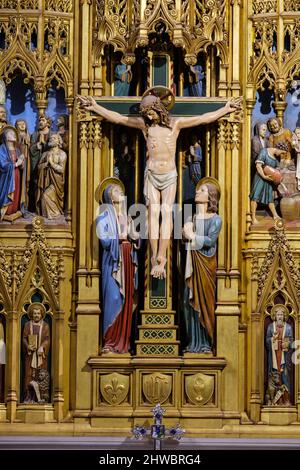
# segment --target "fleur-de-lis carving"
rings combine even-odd
[[[124,386],[124,385],[119,383],[118,379],[115,377],[114,377],[109,384],[105,385],[104,389],[107,394],[110,395],[111,400],[112,402],[116,402],[118,398],[119,393],[123,391],[125,387]]]

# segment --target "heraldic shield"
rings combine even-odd
[[[187,376],[185,380],[185,388],[186,394],[190,402],[195,405],[201,406],[207,403],[211,398],[213,394],[214,390],[214,376],[205,375],[199,372],[198,374]]]
[[[102,397],[104,398],[106,402],[112,405],[118,405],[122,403],[128,395],[129,389],[129,376],[121,374],[115,372],[107,375],[102,375],[100,379],[100,389]]]
[[[143,375],[143,391],[144,395],[149,402],[155,404],[159,403],[162,404],[167,400],[170,395],[172,388],[172,376],[159,373],[155,373],[151,374]]]

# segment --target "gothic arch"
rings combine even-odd
[[[256,86],[258,82],[260,82],[259,78],[262,72],[266,75],[266,78],[270,77],[272,74],[274,78],[274,85],[278,77],[279,73],[279,72],[278,68],[274,62],[268,57],[268,55],[263,54],[259,59],[253,66],[250,72],[248,79],[249,82],[254,84]]]
[[[222,64],[227,64],[228,62],[228,48],[225,42],[225,41],[222,40],[214,42],[210,39],[201,37],[192,42],[191,46],[191,50],[195,52],[197,54],[202,50],[207,51],[208,46],[215,46],[217,50],[217,54],[220,58]]]
[[[154,26],[157,22],[162,21],[169,26],[170,32],[177,24],[177,12],[174,3],[170,2],[165,2],[162,0],[149,0],[145,9],[144,14],[145,18],[145,22],[149,32],[155,32]],[[170,8],[167,7],[168,4]]]
[[[8,53],[1,63],[0,70],[0,74],[4,80],[8,85],[12,80],[11,76],[19,69],[26,77],[24,81],[27,83],[30,81],[34,82],[35,78],[39,76],[40,74],[38,65],[30,53],[25,48],[19,49],[16,42],[15,45]]]
[[[72,83],[72,79],[69,68],[64,60],[63,61],[61,57],[58,53],[54,55],[45,68],[44,77],[45,87],[48,88],[54,79],[58,82],[58,87],[64,88],[67,97],[69,97],[71,93],[69,83]]]
[[[55,310],[59,310],[59,302],[54,290],[51,278],[45,262],[43,253],[40,247],[37,246],[33,251],[30,259],[28,264],[27,262],[27,269],[25,273],[24,278],[20,286],[18,294],[16,298],[16,307],[17,311],[20,311],[24,302],[25,297],[27,297],[28,293],[33,293],[37,289],[41,291],[42,293],[47,295],[52,306]]]

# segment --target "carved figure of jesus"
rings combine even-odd
[[[79,96],[80,105],[86,110],[93,112],[112,123],[142,130],[146,142],[147,150],[147,161],[144,185],[144,192],[148,206],[148,226],[151,251],[151,276],[161,279],[166,278],[167,251],[173,227],[172,208],[175,200],[177,185],[176,152],[176,145],[179,132],[183,129],[210,123],[215,121],[229,113],[241,111],[241,102],[242,98],[230,99],[225,106],[216,111],[197,116],[187,117],[170,117],[167,107],[163,103],[162,97],[156,96],[155,88],[145,91],[140,106],[140,116],[124,116],[97,104],[94,98],[90,96]],[[172,95],[171,90],[166,89],[166,94]]]

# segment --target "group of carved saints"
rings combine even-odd
[[[7,122],[7,112],[4,105],[0,105],[0,220],[12,222],[19,218],[28,218],[34,214],[38,214],[48,219],[56,219],[64,215],[64,204],[65,180],[68,146],[68,115],[59,116],[56,123],[52,123],[51,119],[45,115],[39,115],[37,130],[29,135],[26,119],[17,119],[14,126]],[[51,130],[52,124],[56,124],[56,131]]]

